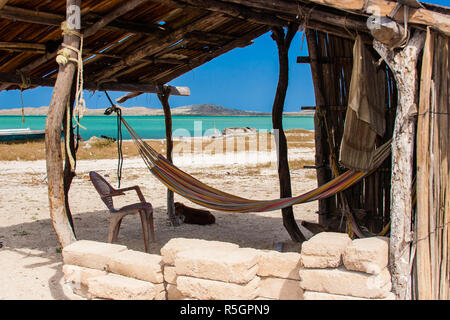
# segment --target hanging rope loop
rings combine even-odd
[[[122,139],[123,141],[122,132],[122,116],[121,109],[115,104],[114,103],[107,92],[108,91],[104,91],[112,107],[108,107],[104,112],[105,115],[111,115],[114,111],[117,115],[117,140],[118,162],[117,170],[118,184],[118,188],[120,188],[120,184],[122,175],[123,155],[122,148]]]

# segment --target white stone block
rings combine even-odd
[[[212,280],[217,280],[225,282],[241,283],[246,283],[255,278],[258,268],[258,262],[260,251],[248,248],[241,248],[225,247],[221,248],[211,247],[205,247],[203,248],[196,248],[179,252],[175,257],[175,269],[178,276],[183,275]]]
[[[306,291],[303,293],[304,299],[305,300],[396,300],[395,294],[391,292],[388,294],[386,298],[372,299],[341,295],[331,294],[319,292],[310,291]]]
[[[104,270],[108,261],[113,254],[127,250],[126,246],[101,242],[86,240],[79,240],[65,247],[62,251],[64,264],[74,265],[101,270]]]
[[[162,263],[162,256],[153,254],[131,250],[125,250],[127,251],[118,252],[109,256],[109,260],[107,262],[107,268],[110,272],[137,279],[151,282],[155,284],[163,282]]]
[[[300,281],[296,280],[288,279],[284,279],[272,277],[261,277],[259,288],[259,297],[264,298],[282,300],[303,300],[303,290],[300,285]]]
[[[247,284],[228,283],[214,280],[201,279],[185,276],[178,276],[177,281],[177,288],[184,296],[201,300],[252,300],[259,296],[258,293],[260,278],[256,277]]]
[[[175,255],[179,252],[195,248],[200,248],[198,249],[214,247],[218,250],[225,248],[236,248],[240,247],[236,244],[226,242],[214,241],[210,241],[201,239],[179,238],[173,238],[166,243],[161,249],[161,254],[163,258],[163,263],[170,265],[174,265],[174,261]]]
[[[342,263],[342,259],[341,255],[327,256],[318,256],[302,254],[301,257],[301,263],[303,268],[338,268]]]
[[[87,281],[88,283],[88,291],[92,296],[100,298],[118,300],[153,300],[158,292],[156,292],[155,287],[152,283],[123,276],[112,274],[102,276],[89,278]]]
[[[370,237],[372,238],[357,239],[353,240],[351,245],[347,247],[343,255],[343,263],[347,270],[359,271],[374,274],[378,274],[388,265],[389,257],[389,239],[385,237]]]
[[[275,251],[261,251],[260,257],[258,265],[259,265],[258,273],[257,274],[262,277],[272,277],[285,278],[290,279],[299,280],[299,270],[301,266],[301,258],[299,253],[291,252],[282,253]]]
[[[345,250],[352,242],[348,235],[344,233],[330,232],[322,232],[312,237],[310,240],[303,242],[301,251],[302,263],[305,268],[317,268],[338,267],[342,262],[342,255]],[[313,257],[322,257],[317,259]]]
[[[343,295],[366,298],[383,298],[387,297],[392,287],[390,274],[386,267],[377,275],[372,275],[365,273],[353,271],[349,271],[342,267],[337,269],[300,269],[299,273],[301,280],[300,286],[306,291],[312,291]]]
[[[95,269],[88,268],[72,265],[64,265],[63,267],[64,279],[67,284],[69,284],[75,294],[79,295],[86,298],[90,298],[88,291],[87,280],[90,278],[108,274],[106,273],[108,272]]]

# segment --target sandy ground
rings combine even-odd
[[[64,283],[62,271],[62,259],[60,247],[50,220],[45,167],[45,161],[0,161],[0,271],[0,299],[78,299]],[[140,158],[124,160],[122,186],[140,185],[147,200],[153,204],[156,241],[151,244],[151,252],[160,254],[160,248],[172,238],[181,237],[233,242],[243,247],[267,249],[275,249],[278,242],[284,243],[284,251],[298,250],[299,244],[293,244],[283,226],[280,211],[264,213],[232,213],[212,212],[216,218],[215,225],[203,226],[184,224],[178,227],[171,227],[166,214],[166,189],[149,172]],[[275,168],[257,168],[246,154],[235,154],[225,162],[223,155],[203,157],[201,161],[194,161],[189,157],[174,158],[179,167],[205,182],[225,191],[252,199],[269,199],[278,198],[279,192],[277,174]],[[87,177],[90,170],[94,170],[105,176],[117,188],[117,160],[90,160],[77,162],[77,176],[73,182],[69,196],[71,208],[73,214],[77,238],[106,242],[109,218],[109,213]],[[143,242],[139,216],[131,215],[124,218],[117,243],[126,245],[131,249],[143,251]],[[292,179],[293,195],[297,195],[308,191],[316,187],[316,181],[311,178],[311,170],[301,169],[291,172]],[[297,221],[304,220],[317,223],[317,203],[313,202],[296,206],[294,210]],[[305,148],[290,150],[290,157],[313,159],[315,150]],[[117,198],[116,207],[137,201],[136,193],[130,192],[122,199]],[[175,200],[195,207],[197,206],[175,194]],[[245,165],[236,165],[240,161]]]

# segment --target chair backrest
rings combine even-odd
[[[99,174],[93,171],[89,172],[90,179],[95,188],[99,194],[101,198],[105,204],[111,212],[115,212],[117,210],[114,208],[112,196],[105,196],[112,193],[115,189]]]

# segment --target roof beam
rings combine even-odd
[[[104,27],[117,18],[121,16],[134,9],[140,5],[148,1],[149,0],[132,0],[124,2],[125,3],[103,17],[93,25],[83,32],[84,37],[88,37],[94,35],[98,31]]]
[[[349,15],[344,18],[340,15],[328,12],[318,7],[314,7],[309,5],[281,0],[275,2],[271,0],[179,0],[193,6],[207,10],[224,13],[233,17],[271,26],[286,26],[289,22],[302,23],[308,28],[312,26],[319,29],[321,24],[324,23],[346,29],[369,33],[367,26],[365,21]],[[169,3],[174,0],[162,0]]]
[[[214,45],[216,45],[225,41],[236,40],[236,37],[231,36],[229,35],[214,33],[198,31],[194,31],[185,35],[184,39],[189,41],[190,40],[196,41],[202,43]]]
[[[152,40],[143,45],[132,52],[123,60],[111,65],[108,69],[104,70],[100,73],[93,75],[93,79],[105,79],[112,78],[114,74],[148,56],[154,55],[160,51],[162,46],[176,43],[182,40],[185,35],[200,28],[207,26],[212,26],[216,25],[220,15],[216,13],[210,13],[205,16],[199,18],[195,21],[187,24],[179,28],[174,30],[163,37]]]
[[[20,52],[32,52],[38,54],[44,54],[48,53],[46,45],[42,43],[20,42],[0,42],[0,50]],[[86,56],[90,56],[94,55],[96,56],[109,58],[116,59],[123,59],[123,55],[112,54],[105,52],[97,52],[92,50],[88,48],[83,48],[83,54]],[[185,62],[180,60],[174,59],[166,59],[154,57],[147,57],[142,60],[155,64],[157,63],[174,64],[181,64]]]
[[[38,43],[16,42],[0,42],[0,50],[17,51],[21,52],[26,51],[31,51],[36,53],[40,53],[42,54],[46,52],[46,48],[45,44]]]
[[[261,24],[272,26],[286,26],[288,23],[284,20],[280,19],[275,16],[269,14],[261,13],[255,11],[247,7],[238,4],[226,3],[221,1],[215,0],[182,0],[178,2],[182,2],[194,7],[203,9],[215,12],[223,13],[231,17],[240,19]],[[169,4],[173,3],[173,0],[161,0]]]
[[[395,7],[397,3],[396,1],[380,0],[337,0],[333,1],[325,0],[310,0],[310,2],[316,3],[322,5],[331,7],[345,11],[363,12],[369,14],[373,14],[377,16],[389,16]],[[450,37],[450,16],[448,15],[423,8],[409,8],[409,12],[408,23],[417,24],[424,26],[430,26],[434,29],[438,30]],[[403,12],[398,12],[395,16],[395,20],[399,21],[403,21]]]
[[[242,47],[248,45],[252,43],[251,41],[256,38],[269,31],[271,29],[267,26],[264,26],[254,31],[249,33],[242,37],[238,39],[231,41],[223,46],[212,52],[205,53],[196,58],[190,60],[188,65],[185,64],[178,66],[166,71],[151,79],[140,79],[142,82],[147,81],[151,81],[155,83],[166,83],[190,70],[199,66],[237,47]],[[143,93],[145,93],[136,91],[137,92],[132,92],[116,100],[117,102],[122,103]]]
[[[90,33],[93,31],[87,31],[92,27],[101,27],[97,30],[104,30],[127,33],[144,34],[164,34],[166,31],[160,26],[156,24],[147,24],[129,23],[125,21],[114,21],[109,19],[125,10],[121,7],[110,13],[112,16],[102,22],[101,23],[102,17],[95,23],[88,21],[82,21],[82,27],[86,30],[84,31]],[[8,5],[5,5],[0,11],[0,18],[30,23],[53,26],[60,26],[65,19],[64,15],[50,13],[46,12],[20,8]]]
[[[142,83],[121,83],[115,82],[99,83],[86,81],[88,82],[84,82],[84,89],[93,91],[97,90],[129,92],[134,91],[149,93],[159,93],[160,90],[158,85]],[[36,86],[53,87],[57,79],[51,78],[27,77],[27,80],[31,87]],[[23,83],[22,78],[19,74],[0,73],[0,83],[6,83],[9,85],[19,85]],[[189,96],[191,90],[187,87],[166,86],[170,89],[170,95]]]

